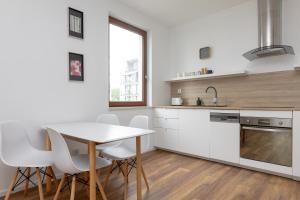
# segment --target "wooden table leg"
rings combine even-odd
[[[50,138],[49,138],[47,130],[44,132],[46,133],[45,136],[45,147],[47,151],[51,151],[51,145]],[[50,193],[52,189],[52,182],[51,177],[47,176],[46,177],[46,193]],[[51,170],[50,167],[47,167],[46,173],[49,174],[51,174]]]
[[[90,172],[90,200],[96,200],[96,175],[97,177],[96,170],[96,146],[95,142],[90,141],[88,145],[89,154]]]
[[[139,136],[137,137],[136,138],[136,174],[137,190],[137,200],[142,200],[142,195],[141,178],[142,165],[141,161],[142,163],[141,156],[141,137]]]

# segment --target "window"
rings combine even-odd
[[[110,107],[135,106],[146,106],[147,92],[147,83],[146,79],[147,65],[147,32],[117,19],[109,16],[109,31],[110,37],[109,41],[110,51],[110,67],[109,83],[110,81],[109,92],[110,99],[109,104]]]

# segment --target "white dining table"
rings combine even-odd
[[[90,200],[96,200],[96,164],[96,145],[106,143],[122,140],[130,138],[136,138],[136,174],[137,196],[137,200],[142,200],[141,173],[142,168],[141,151],[141,136],[150,134],[155,132],[152,130],[142,129],[123,126],[119,126],[99,123],[93,122],[75,122],[73,123],[67,123],[55,124],[47,125],[43,126],[45,130],[51,129],[57,132],[62,134],[65,138],[73,140],[84,143],[88,145],[88,149],[90,168],[89,178],[90,184],[89,183],[90,189],[89,193],[90,195]],[[47,137],[46,143],[50,151],[51,148],[49,138]],[[51,187],[51,179],[50,181],[50,189]],[[49,189],[49,185],[45,187]],[[49,183],[49,181],[46,182]]]

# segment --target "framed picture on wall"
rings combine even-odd
[[[83,39],[84,38],[83,27],[84,29],[83,18],[83,12],[79,11],[69,7],[69,34],[70,36]]]
[[[74,81],[84,81],[84,56],[81,54],[71,53],[70,51],[69,56],[69,80]]]

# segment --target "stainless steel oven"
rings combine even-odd
[[[292,119],[272,118],[246,117],[241,117],[240,120],[241,127],[240,138],[240,157],[252,160],[285,166],[292,167]]]

